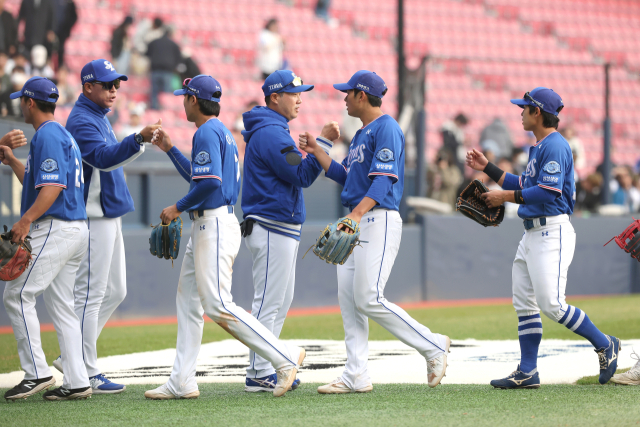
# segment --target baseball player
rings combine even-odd
[[[265,99],[266,107],[258,106],[243,114],[244,125],[246,130],[242,132],[246,143],[242,204],[244,219],[242,233],[253,260],[254,299],[251,314],[278,338],[294,295],[296,257],[298,252],[301,228],[306,216],[302,188],[310,187],[323,169],[312,154],[303,159],[289,132],[288,122],[298,117],[302,93],[313,89],[313,85],[304,85],[301,79],[290,70],[277,70],[266,79],[262,88]],[[275,368],[268,361],[251,350],[244,391],[252,392],[273,391],[277,381]],[[320,144],[327,154],[339,136],[338,123],[332,122],[324,126],[320,139]],[[297,378],[293,385],[294,390],[300,384]]]
[[[541,385],[537,366],[537,357],[542,335],[541,311],[548,317],[590,341],[595,348],[600,364],[600,383],[605,384],[616,371],[620,342],[618,338],[606,335],[599,331],[583,310],[565,303],[567,273],[574,254],[576,235],[570,220],[575,201],[574,167],[572,153],[567,141],[557,130],[559,120],[557,116],[563,108],[562,98],[551,89],[539,87],[524,94],[523,99],[512,99],[511,103],[522,107],[522,123],[525,131],[532,131],[537,141],[529,151],[529,161],[525,172],[520,176],[504,172],[488,160],[481,152],[474,150],[467,153],[466,162],[473,170],[482,171],[504,188],[486,193],[482,196],[490,208],[509,202],[520,204],[518,214],[523,220],[525,230],[517,250],[512,270],[513,304],[518,317],[518,331],[521,353],[521,360],[517,370],[505,378],[491,381],[491,385],[500,389],[537,388]]]
[[[191,236],[186,248],[180,275],[176,300],[178,321],[177,354],[169,381],[156,389],[144,393],[148,399],[198,398],[199,392],[196,380],[196,363],[201,344],[204,312],[231,335],[270,362],[277,370],[277,384],[273,391],[274,396],[282,396],[290,389],[305,355],[304,349],[285,345],[257,320],[233,302],[231,293],[232,267],[240,246],[240,227],[234,211],[240,187],[240,172],[237,146],[231,134],[218,118],[220,112],[221,84],[211,76],[200,75],[184,81],[183,88],[174,92],[175,96],[184,96],[183,103],[188,121],[195,123],[197,130],[193,138],[191,160],[186,159],[172,143],[165,131],[155,144],[168,154],[181,176],[190,183],[189,193],[175,204],[164,209],[161,215],[162,222],[167,224],[187,210],[192,221]]]
[[[113,383],[102,374],[97,364],[97,354],[96,343],[102,329],[111,315],[126,296],[126,271],[124,246],[121,228],[123,215],[134,210],[133,201],[127,186],[122,167],[135,159],[145,151],[144,141],[149,142],[160,123],[146,127],[139,133],[130,135],[119,143],[106,116],[115,101],[121,81],[127,81],[127,76],[118,73],[108,60],[100,59],[87,63],[81,71],[82,91],[69,116],[66,127],[76,140],[82,154],[85,184],[84,197],[88,219],[89,239],[87,254],[78,271],[75,286],[75,311],[80,320],[83,345],[83,356],[94,394],[119,393],[125,389],[125,385]],[[58,370],[64,371],[59,357],[52,363]]]
[[[10,95],[11,99],[20,98],[20,107],[26,122],[36,129],[25,166],[16,159],[9,147],[0,145],[0,162],[10,166],[23,185],[20,220],[12,226],[12,241],[20,242],[30,235],[33,259],[26,271],[15,280],[7,282],[2,298],[16,338],[21,367],[25,372],[24,381],[5,393],[5,399],[14,400],[28,397],[54,385],[55,381],[49,368],[41,345],[40,328],[35,306],[37,296],[44,293],[44,300],[57,332],[65,373],[62,387],[47,392],[42,396],[47,400],[68,400],[90,397],[92,393],[86,369],[82,359],[82,343],[79,320],[74,311],[73,285],[76,273],[87,249],[88,239],[85,206],[83,200],[83,170],[80,152],[75,140],[53,117],[59,93],[53,82],[43,77],[33,77],[26,82],[21,90]]]
[[[347,83],[335,84],[334,88],[346,93],[345,101],[348,114],[361,120],[363,125],[351,141],[348,155],[341,164],[332,160],[309,133],[300,136],[300,148],[314,154],[329,178],[344,186],[341,196],[342,202],[351,212],[347,217],[360,224],[361,240],[368,242],[355,249],[345,264],[337,267],[339,300],[345,333],[347,361],[343,375],[330,383],[318,388],[318,392],[324,394],[372,391],[372,386],[367,369],[368,349],[368,319],[374,320],[404,343],[416,349],[427,361],[428,383],[431,388],[437,386],[445,374],[450,343],[449,337],[434,333],[413,319],[401,308],[385,299],[384,289],[400,245],[402,230],[402,221],[398,211],[403,190],[404,168],[404,136],[396,121],[381,111],[382,98],[387,92],[386,83],[373,72],[362,70],[354,74]]]

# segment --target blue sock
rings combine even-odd
[[[521,355],[520,370],[525,373],[531,372],[537,368],[537,362],[538,350],[542,337],[542,326],[540,314],[525,316],[518,317],[518,332],[521,351]]]
[[[585,312],[574,306],[568,306],[568,308],[564,315],[558,322],[562,324],[572,331],[590,341],[596,349],[605,348],[609,347],[609,341],[606,335],[604,334],[594,325]]]

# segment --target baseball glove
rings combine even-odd
[[[171,259],[173,264],[173,260],[178,257],[179,251],[182,228],[182,219],[178,216],[169,224],[165,224],[161,223],[155,226],[151,226],[152,228],[151,236],[149,240],[150,246],[150,253],[158,258]]]
[[[26,237],[23,243],[14,243],[11,241],[12,237],[11,231],[7,231],[7,227],[5,224],[4,229],[4,233],[0,235],[0,281],[9,281],[17,279],[30,265],[32,258],[32,249],[28,240],[29,236]]]
[[[475,178],[463,191],[457,199],[456,210],[468,217],[477,222],[485,227],[492,226],[497,226],[504,220],[505,209],[504,205],[493,208],[489,208],[481,197],[482,194],[489,191],[482,181]]]
[[[322,232],[316,242],[310,249],[321,259],[327,262],[335,265],[340,264],[344,264],[355,248],[362,241],[359,239],[360,233],[359,224],[351,219],[343,217],[335,224],[329,224]],[[353,235],[348,233],[337,228],[341,223],[353,231]]]
[[[640,233],[637,232],[640,230],[640,221],[633,218],[634,222],[630,225],[620,234],[614,237],[603,246],[605,246],[613,240],[617,243],[619,247],[629,254],[633,258],[640,261]]]

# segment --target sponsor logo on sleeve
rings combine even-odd
[[[201,165],[201,166],[211,162],[210,156],[208,152],[203,150],[204,151],[201,151],[195,156],[194,161],[196,164]]]
[[[394,152],[387,148],[385,148],[377,152],[376,157],[377,159],[383,162],[389,162],[394,160]]]
[[[54,159],[48,158],[41,163],[40,169],[45,172],[49,173],[59,169],[57,163]]]
[[[558,177],[550,176],[544,176],[543,179],[544,182],[557,183],[559,182],[559,178]]]
[[[49,180],[49,181],[53,180],[57,180],[59,179],[59,175],[57,174],[42,174],[41,176],[42,180]]]
[[[381,170],[385,170],[392,171],[393,169],[393,165],[391,164],[376,163],[375,165],[376,169]]]
[[[543,170],[545,172],[551,174],[561,173],[561,168],[558,162],[555,161],[551,161],[544,165]]]
[[[195,167],[194,169],[194,173],[198,174],[203,173],[207,173],[210,171],[210,167],[206,166],[207,167]]]

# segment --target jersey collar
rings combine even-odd
[[[365,129],[367,127],[382,117],[386,116],[388,114],[382,114],[382,115],[378,117],[365,126],[362,127],[361,130]]]
[[[557,132],[557,130],[552,132],[551,133],[539,141],[536,142],[533,146],[533,147],[537,147],[539,145],[544,141],[550,136]]]
[[[102,117],[106,116],[111,110],[107,108],[103,108],[98,105],[92,101],[83,94],[80,94],[77,102],[79,105],[84,107],[98,115]]]
[[[46,121],[42,123],[41,124],[38,128],[37,130],[36,128],[36,132],[40,130],[42,128],[47,124],[51,123],[55,123],[57,121],[53,120],[49,120],[47,121]]]

